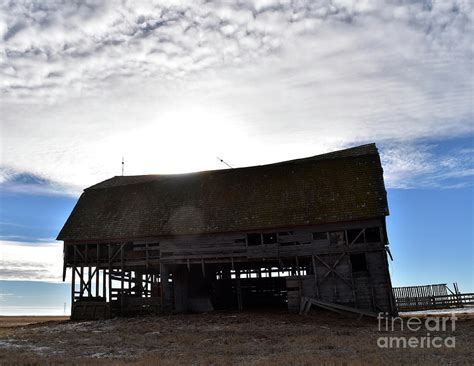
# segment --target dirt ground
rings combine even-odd
[[[456,321],[456,331],[430,332],[430,337],[455,337],[455,348],[442,347],[438,348],[378,348],[377,341],[379,337],[426,337],[427,330],[416,332],[396,330],[378,330],[378,320],[364,318],[360,320],[322,311],[313,311],[307,316],[274,311],[270,312],[217,312],[208,314],[156,316],[137,318],[125,318],[87,322],[72,322],[60,318],[16,318],[0,317],[0,365],[35,364],[98,364],[173,365],[177,364],[194,365],[301,365],[325,364],[358,365],[374,364],[378,365],[419,364],[427,365],[440,364],[474,364],[474,318]]]

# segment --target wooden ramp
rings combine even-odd
[[[301,299],[300,314],[307,314],[313,305],[322,308],[326,310],[334,311],[334,312],[342,314],[347,313],[352,313],[356,314],[360,316],[377,317],[377,314],[368,310],[358,309],[351,307],[334,303],[328,302],[323,301],[312,298],[306,297],[302,297]]]

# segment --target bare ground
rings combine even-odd
[[[422,364],[426,365],[441,364],[474,364],[474,319],[462,319],[457,322],[455,332],[431,332],[430,336],[456,337],[456,348],[430,348],[382,349],[377,346],[378,337],[396,336],[417,337],[426,336],[426,331],[415,333],[406,330],[380,331],[376,320],[347,317],[322,311],[314,311],[305,316],[274,311],[270,312],[219,312],[197,315],[178,315],[115,319],[92,322],[73,322],[60,319],[31,318],[7,319],[0,317],[0,365],[15,364],[99,364],[173,365],[177,364],[196,365],[307,365],[320,364],[363,365],[372,364],[397,365]],[[40,321],[35,324],[23,325],[36,321]]]

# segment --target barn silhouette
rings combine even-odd
[[[379,312],[396,313],[387,261],[388,242],[385,218],[389,214],[380,158],[375,143],[301,159],[260,166],[170,175],[117,176],[85,189],[57,238],[64,241],[64,278],[68,268],[72,269],[72,319],[94,319],[148,312],[204,312],[216,309],[244,309],[256,307],[280,307],[295,311],[306,309],[313,305],[335,310],[352,311],[370,315]]]

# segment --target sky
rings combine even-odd
[[[350,0],[312,1],[233,1],[211,2],[187,1],[0,1],[0,313],[12,312],[15,307],[39,313],[49,306],[61,314],[69,296],[60,283],[62,250],[55,237],[84,188],[121,172],[121,160],[125,159],[125,175],[173,173],[225,168],[217,156],[236,168],[309,156],[375,141],[381,154],[391,214],[388,219],[392,255],[391,272],[394,285],[459,282],[461,290],[474,291],[473,177],[474,173],[473,73],[473,3],[469,1],[354,1]],[[34,305],[43,292],[41,308]]]

